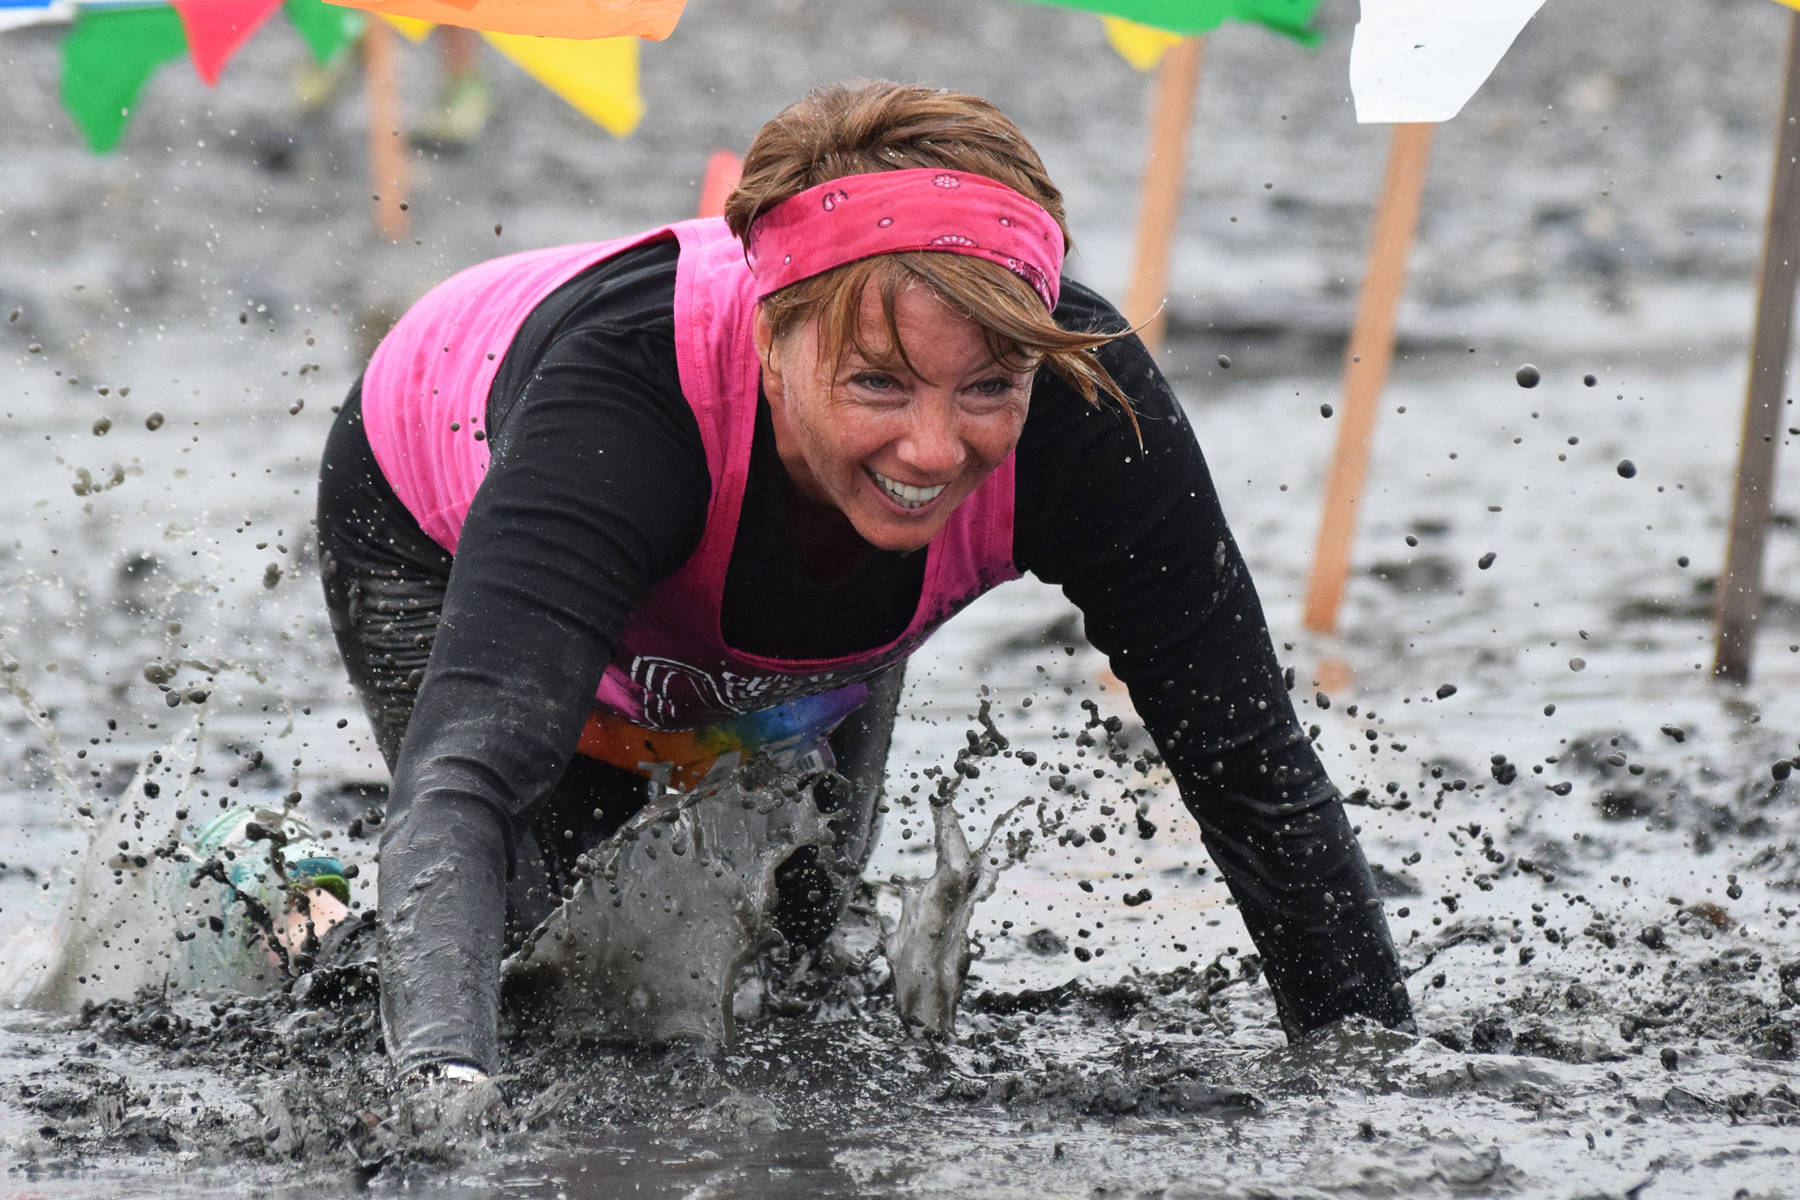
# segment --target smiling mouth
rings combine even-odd
[[[872,469],[864,468],[870,476],[887,496],[903,508],[918,509],[928,505],[940,495],[948,485],[942,484],[929,487],[916,487],[893,480]]]

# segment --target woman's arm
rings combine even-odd
[[[492,461],[462,531],[436,638],[398,761],[381,845],[380,948],[384,1026],[390,1054],[402,1075],[426,1063],[456,1061],[491,1070],[495,1063],[498,995],[508,878],[521,819],[556,785],[572,754],[618,632],[646,589],[678,567],[699,540],[710,488],[699,431],[675,381],[672,341],[588,326],[558,339],[542,354],[492,426]]]
[[[1292,1036],[1355,1012],[1398,1026],[1410,1022],[1410,1006],[1370,872],[1332,784],[1297,723],[1252,582],[1225,519],[1199,446],[1168,386],[1135,335],[1106,346],[1100,357],[1136,404],[1143,446],[1117,410],[1094,412],[1058,384],[1041,384],[1019,453],[1019,564],[1059,585],[1083,613],[1089,640],[1106,655],[1159,746],[1264,959],[1284,1026]],[[1066,321],[1117,321],[1116,313],[1085,289],[1071,288],[1058,317]]]

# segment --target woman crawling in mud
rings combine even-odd
[[[448,1088],[497,1070],[501,964],[551,912],[575,876],[577,860],[666,788],[690,789],[721,761],[754,763],[836,815],[828,842],[802,844],[776,873],[773,925],[801,953],[830,934],[867,852],[906,657],[975,596],[1027,571],[1065,589],[1154,737],[1257,942],[1286,1032],[1295,1037],[1353,1013],[1407,1026],[1410,1006],[1369,871],[1332,785],[1296,722],[1258,602],[1191,429],[1149,355],[1109,303],[1061,274],[1068,239],[1060,194],[1015,124],[976,96],[878,82],[820,89],[774,118],[753,141],[723,219],[692,220],[608,243],[551,248],[478,265],[432,290],[386,337],[338,417],[323,459],[318,518],[325,589],[337,639],[393,776],[380,857],[378,936],[385,1043],[403,1081]]]

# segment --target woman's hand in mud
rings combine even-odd
[[[394,1123],[396,1133],[418,1151],[452,1151],[503,1127],[509,1110],[499,1086],[486,1073],[467,1068],[449,1070],[417,1072],[404,1080]]]

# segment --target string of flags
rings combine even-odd
[[[687,0],[329,0],[334,4],[364,10],[378,15],[469,28],[485,32],[557,39],[603,39],[630,37],[659,41],[670,36]]]
[[[1147,72],[1155,69],[1169,50],[1185,39],[1210,33],[1228,21],[1256,24],[1311,47],[1321,39],[1311,25],[1320,0],[1032,0],[1037,3],[1090,12],[1100,16],[1107,39],[1112,48],[1134,68]]]
[[[483,31],[496,50],[590,119],[620,138],[633,131],[643,115],[638,68],[639,36],[667,36],[684,0],[587,0],[583,2],[468,0],[358,0],[354,5],[305,0],[0,0],[0,31],[45,23],[66,23],[71,28],[62,43],[61,101],[92,150],[103,153],[118,146],[144,85],[163,65],[186,56],[207,86],[215,86],[234,55],[280,11],[321,66],[330,62],[361,37],[369,15],[357,9],[375,10],[416,40],[429,31],[431,23],[397,11],[452,8],[465,15],[476,8],[640,10],[637,20],[608,26],[591,20],[571,26],[584,29],[645,28],[648,34],[598,32],[579,39]],[[656,9],[656,20],[643,15]]]

